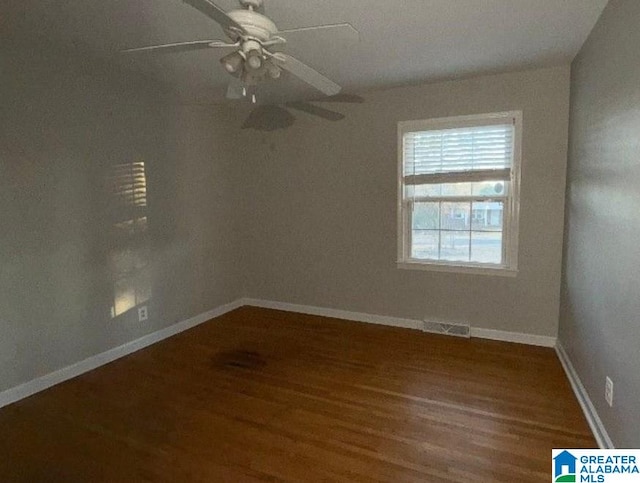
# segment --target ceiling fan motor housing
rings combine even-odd
[[[242,37],[251,37],[263,42],[270,40],[278,31],[276,24],[267,17],[259,13],[249,10],[235,10],[228,13],[228,16],[243,27],[245,33]],[[226,33],[232,40],[237,41],[240,36],[237,32],[227,30]]]

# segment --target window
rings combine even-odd
[[[516,272],[517,258],[520,162],[522,115],[519,111],[475,116],[404,122],[399,123],[399,203],[398,213],[399,267],[512,275]]]

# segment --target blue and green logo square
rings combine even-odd
[[[563,451],[553,458],[554,476],[554,482],[559,483],[569,482],[572,483],[576,483],[576,466],[577,458],[567,450]]]

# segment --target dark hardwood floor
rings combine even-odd
[[[311,481],[532,482],[549,481],[552,448],[597,447],[553,349],[429,335],[419,332],[253,308],[244,308],[0,410],[0,482],[118,482],[157,481],[176,482]]]

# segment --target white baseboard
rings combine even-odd
[[[242,300],[242,304],[255,307],[272,309],[290,312],[334,318],[345,320],[381,325],[419,330],[421,330],[421,321],[396,317],[376,315],[335,309],[311,306],[256,299],[246,298]]]
[[[572,363],[559,340],[556,345],[556,352],[567,376],[578,401],[582,409],[598,445],[602,449],[616,449],[590,398],[575,369]]]
[[[243,298],[175,324],[89,358],[4,391],[0,393],[0,408],[104,365],[208,321],[243,306],[252,306],[306,314],[409,329],[422,330],[422,321],[413,319],[377,315],[327,308],[247,298]],[[471,328],[471,336],[473,337],[549,347],[555,346],[556,338],[484,329]]]
[[[556,337],[544,336],[520,333],[487,329],[477,328],[471,327],[471,337],[501,341],[517,343],[535,346],[554,348],[557,340]]]
[[[0,393],[0,408],[25,398],[58,384],[104,365],[184,331],[238,308],[242,305],[240,299],[230,303],[144,336],[140,338],[78,362],[4,391]]]
[[[334,318],[389,326],[421,330],[423,325],[421,320],[384,316],[326,308],[256,299],[246,298],[242,300],[242,305],[273,309]],[[477,328],[471,327],[471,337],[518,343],[553,348],[556,344],[556,337],[551,337]]]

